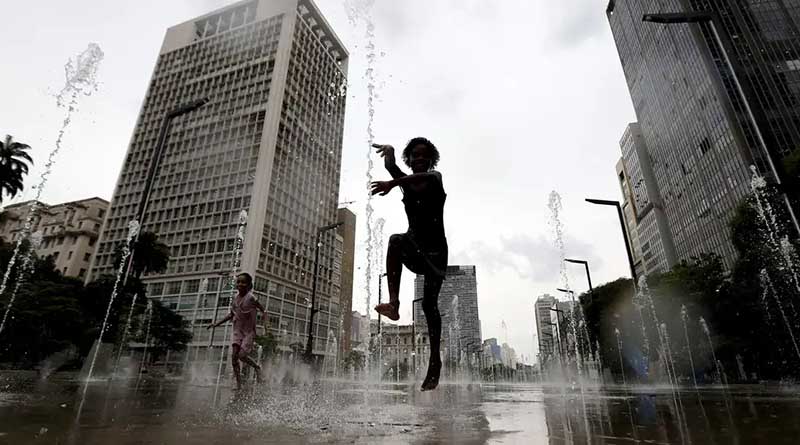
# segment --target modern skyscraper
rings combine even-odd
[[[254,274],[255,293],[267,308],[271,333],[303,343],[307,331],[317,229],[336,221],[342,145],[348,53],[311,0],[251,0],[240,2],[168,28],[115,190],[109,213],[104,225],[90,278],[114,272],[113,249],[125,240],[128,222],[134,219],[151,162],[158,167],[141,229],[154,232],[172,249],[167,272],[144,276],[148,294],[192,320],[194,339],[188,350],[196,356],[202,345],[208,345],[209,338],[202,326],[226,313],[232,291],[225,288],[225,278],[233,269],[238,216],[243,209],[249,213],[241,255],[241,270]],[[314,353],[324,352],[329,332],[338,333],[340,278],[337,273],[335,231],[325,231],[321,236]],[[210,103],[173,121],[160,163],[153,159],[156,138],[166,113],[181,104],[207,97]],[[218,328],[213,343],[218,357],[225,338],[223,328]],[[209,279],[207,293],[198,294],[199,282]]]
[[[657,186],[663,201],[663,209],[674,243],[677,260],[686,260],[701,253],[716,252],[731,266],[736,254],[730,241],[728,224],[738,204],[749,192],[750,164],[756,165],[762,174],[771,177],[766,147],[772,147],[779,156],[787,156],[800,145],[800,33],[800,0],[768,0],[762,1],[724,0],[610,0],[606,14],[614,36]],[[748,93],[747,98],[740,93],[710,24],[656,24],[641,21],[646,13],[709,11],[718,14],[718,34],[733,44],[727,55],[737,68],[736,76]]]
[[[482,349],[481,330],[478,308],[476,270],[475,266],[462,266],[452,265],[447,267],[446,276],[441,289],[438,302],[439,311],[442,317],[442,347],[447,349],[447,359],[458,360],[458,350],[469,354],[480,353]],[[414,305],[415,319],[419,330],[427,331],[427,325],[420,301]],[[424,277],[418,274],[415,280],[415,300],[423,298]]]
[[[617,165],[617,173],[623,197],[624,216],[628,230],[638,277],[652,273],[668,272],[677,261],[674,244],[665,213],[663,203],[653,171],[649,154],[638,123],[630,123],[626,129],[620,142],[622,157]]]
[[[554,338],[555,334],[551,322],[550,308],[556,303],[556,298],[548,294],[544,294],[537,298],[534,306],[539,352],[539,362],[543,364],[549,360],[553,355],[554,347],[555,343]]]
[[[349,351],[351,347],[350,343],[352,326],[352,317],[346,315],[351,313],[352,309],[353,279],[354,270],[355,250],[356,216],[353,212],[345,208],[340,208],[337,212],[338,217],[337,221],[345,223],[337,228],[337,233],[342,239],[343,252],[341,266],[340,301],[340,312],[346,316],[343,317],[341,350],[345,352]]]

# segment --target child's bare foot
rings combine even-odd
[[[428,391],[436,389],[438,385],[440,376],[441,366],[441,361],[433,361],[429,362],[427,374],[421,386],[421,391]]]
[[[399,304],[387,303],[377,305],[374,309],[380,314],[388,318],[393,321],[399,320]]]

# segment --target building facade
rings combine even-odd
[[[663,207],[663,212],[673,239],[677,261],[712,252],[719,254],[729,268],[737,255],[730,240],[728,225],[737,206],[749,194],[750,166],[755,165],[763,176],[772,177],[764,145],[772,147],[781,156],[787,156],[800,145],[800,32],[800,0],[610,0],[607,9],[607,16],[616,44]],[[747,101],[739,92],[732,72],[709,24],[656,24],[641,21],[646,13],[710,11],[719,16],[717,31],[733,43],[729,57],[737,66],[736,76],[750,93]]]
[[[226,313],[232,291],[227,283],[236,262],[239,212],[247,211],[246,229],[240,256],[240,269],[254,274],[254,294],[266,305],[270,332],[301,344],[307,335],[317,229],[336,222],[344,115],[348,53],[311,0],[250,0],[240,2],[168,28],[115,189],[91,271],[91,278],[112,271],[113,247],[125,239],[129,222],[135,218],[164,113],[179,105],[202,98],[210,99],[208,104],[174,120],[154,181],[141,229],[154,232],[171,248],[171,257],[166,273],[144,275],[149,298],[157,298],[191,321],[194,336],[189,348],[191,359],[203,360],[205,351],[219,356],[228,336],[227,329],[218,328],[212,341],[203,326]],[[337,263],[336,232],[328,231],[321,235],[316,316],[314,354],[324,354],[330,333],[340,333],[340,267]],[[206,293],[198,294],[200,281],[208,279]],[[209,352],[203,349],[211,340],[215,348]]]
[[[344,223],[337,228],[337,235],[341,238],[343,251],[341,265],[340,296],[340,310],[342,314],[350,314],[352,310],[353,282],[354,273],[355,249],[356,215],[348,209],[344,208],[340,208],[337,212],[337,221]],[[343,317],[341,351],[345,353],[351,350],[352,317],[347,316]]]
[[[534,306],[534,316],[536,324],[539,353],[539,363],[545,363],[553,356],[554,346],[554,331],[551,322],[550,309],[556,302],[556,298],[548,294],[544,294],[536,299]]]
[[[623,197],[622,201],[620,202],[624,220],[624,228],[627,234],[628,247],[630,251],[634,266],[636,277],[644,275],[644,267],[639,239],[639,235],[633,201],[633,194],[631,191],[631,183],[625,168],[624,162],[621,158],[616,165],[616,171]]]
[[[667,272],[678,262],[673,241],[664,209],[663,201],[653,171],[650,158],[640,127],[637,123],[630,123],[626,129],[620,142],[622,157],[617,165],[617,173],[623,198],[624,218],[630,234],[630,240],[638,277],[646,274]]]
[[[54,205],[39,203],[38,209],[32,220],[31,233],[40,232],[42,236],[42,243],[35,253],[41,257],[52,256],[57,270],[66,276],[85,278],[96,248],[96,244],[108,207],[108,201],[95,197],[87,199]],[[15,243],[20,239],[31,205],[31,201],[6,206],[0,217],[0,238],[9,243]]]
[[[379,328],[377,319],[371,319],[370,324],[370,336],[372,343],[373,355],[377,360],[377,350],[380,349],[380,355],[383,365],[384,373],[391,368],[403,370],[420,369],[424,372],[427,366],[430,349],[429,339],[426,331],[415,330],[413,325],[401,325],[384,322],[380,324],[380,342],[377,338]]]
[[[447,267],[446,274],[439,296],[438,305],[442,320],[442,333],[443,357],[449,360],[459,360],[460,354],[479,354],[482,349],[481,328],[478,310],[476,266],[464,266],[452,265]],[[424,293],[424,276],[417,275],[415,281],[415,300],[421,300],[413,307],[415,320],[419,329],[427,332],[427,325],[421,304]]]

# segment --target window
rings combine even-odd
[[[80,269],[79,274],[78,273],[79,278],[83,278],[84,277],[86,273],[86,269]]]
[[[91,254],[90,253],[86,253],[84,256],[84,260],[85,262],[89,262],[91,257]]]
[[[99,218],[103,218],[106,212],[104,209],[98,209],[98,216]]]
[[[73,254],[73,251],[69,251],[68,254],[68,258],[66,259],[71,259]]]

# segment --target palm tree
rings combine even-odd
[[[2,196],[5,194],[12,198],[23,189],[23,176],[28,174],[29,168],[28,163],[33,163],[33,160],[27,152],[31,147],[26,144],[14,141],[11,135],[7,135],[4,142],[0,142],[0,202],[2,202]]]

